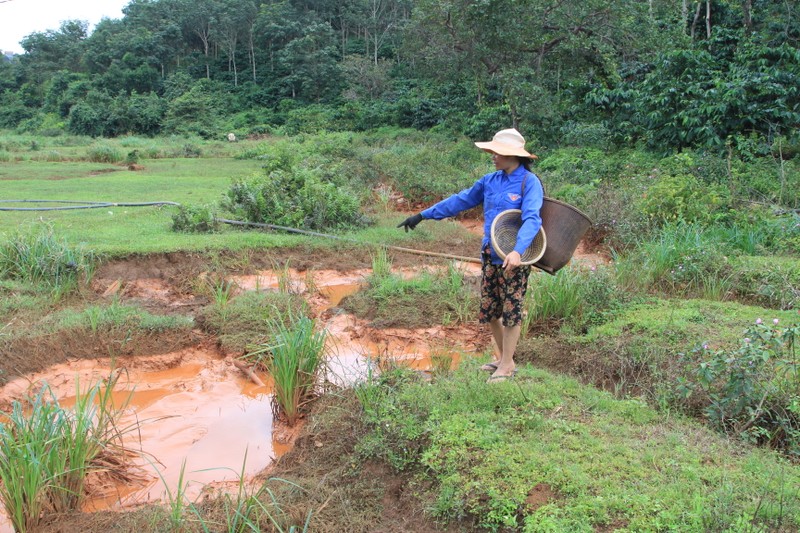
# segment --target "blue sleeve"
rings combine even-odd
[[[463,211],[474,207],[481,204],[484,199],[484,176],[480,179],[471,187],[449,197],[426,209],[421,212],[423,218],[439,220],[451,217]]]
[[[518,233],[516,244],[514,250],[522,254],[530,245],[541,227],[542,223],[540,215],[540,211],[543,203],[544,194],[540,180],[533,174],[529,174],[526,178],[524,193],[521,205],[521,209],[522,225]]]

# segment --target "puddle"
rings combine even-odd
[[[164,501],[167,489],[174,494],[184,467],[183,482],[188,500],[194,500],[206,486],[237,481],[242,471],[248,479],[289,449],[285,443],[277,442],[273,435],[270,382],[266,376],[262,377],[267,386],[258,387],[245,378],[239,370],[218,355],[201,349],[193,349],[164,355],[117,361],[116,368],[124,369],[113,395],[116,406],[129,405],[120,423],[123,428],[138,421],[138,430],[124,434],[123,441],[126,448],[143,452],[143,456],[133,461],[142,473],[142,482],[135,486],[95,487],[83,508],[88,511],[124,508],[155,501]],[[76,361],[56,366],[44,372],[11,382],[0,391],[0,396],[5,404],[28,393],[36,393],[46,381],[62,406],[69,407],[75,404],[76,383],[83,390],[111,373],[111,360],[102,359]]]
[[[83,506],[84,511],[128,509],[145,503],[165,501],[167,493],[175,494],[182,478],[187,500],[193,501],[208,487],[235,486],[242,471],[247,481],[291,448],[291,433],[273,425],[271,406],[271,381],[268,376],[259,376],[267,386],[256,385],[218,353],[198,347],[164,355],[117,359],[116,369],[125,369],[113,394],[114,405],[128,405],[121,427],[138,422],[137,431],[125,435],[124,446],[143,452],[134,462],[141,472],[141,482],[118,486],[89,479],[90,496]],[[306,295],[328,336],[328,380],[347,387],[383,369],[387,361],[425,372],[438,364],[457,365],[465,353],[476,351],[481,343],[474,327],[438,327],[412,331],[396,329],[378,330],[336,308],[344,298],[360,290],[370,270],[356,270],[344,274],[336,271],[297,272],[291,269],[280,273],[265,271],[253,276],[235,276],[229,279],[241,290],[289,290]],[[46,382],[64,407],[75,405],[76,382],[84,389],[109,376],[112,362],[108,359],[83,359],[71,361],[11,382],[0,390],[0,407],[7,412],[13,400],[35,392]],[[140,298],[174,301],[170,287],[160,280],[121,281],[98,290]],[[403,269],[402,276],[417,276],[422,269]],[[475,265],[464,264],[465,271],[475,275]],[[7,531],[0,520],[0,533]]]

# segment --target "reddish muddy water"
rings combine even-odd
[[[273,423],[271,407],[272,391],[269,376],[259,376],[266,386],[255,385],[224,355],[211,348],[200,346],[178,352],[144,357],[74,360],[10,382],[0,390],[0,405],[7,411],[12,401],[38,391],[46,383],[64,407],[74,404],[78,384],[82,390],[109,376],[113,368],[122,373],[113,397],[119,406],[128,405],[121,426],[138,426],[124,437],[125,446],[142,454],[134,460],[134,482],[121,486],[90,479],[88,483],[90,496],[83,506],[86,511],[106,509],[120,510],[155,501],[165,501],[168,493],[175,494],[182,476],[187,499],[193,501],[205,490],[235,486],[243,472],[246,482],[290,448],[292,432]],[[424,372],[432,367],[432,358],[450,359],[452,365],[478,348],[474,327],[438,327],[421,330],[376,329],[337,308],[343,298],[358,291],[370,271],[339,272],[333,271],[298,272],[291,270],[284,272],[263,271],[253,276],[230,277],[240,291],[284,289],[306,295],[321,326],[328,332],[328,380],[345,386],[367,377],[381,366],[378,362],[390,360]],[[185,301],[173,297],[169,286],[159,279],[101,280],[98,292],[185,305]],[[469,275],[479,275],[479,265],[462,265]],[[410,277],[420,272],[416,269],[401,273]],[[10,530],[7,522],[0,532]]]

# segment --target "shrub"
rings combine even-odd
[[[290,171],[273,171],[266,177],[259,177],[247,180],[237,180],[230,186],[222,205],[238,218],[247,221],[318,230],[336,229],[363,226],[366,222],[360,211],[360,203],[356,195],[347,189],[321,179],[318,171],[297,168]]]
[[[706,185],[702,185],[696,177],[686,174],[661,176],[641,200],[640,207],[644,214],[648,217],[657,225],[678,220],[708,223],[721,219],[728,205],[727,192],[724,188]]]
[[[767,443],[784,449],[794,456],[800,455],[800,382],[798,378],[798,362],[797,343],[800,338],[799,326],[780,327],[777,318],[768,324],[759,319],[748,328],[738,348],[713,350],[707,344],[697,349],[702,361],[691,373],[692,381],[683,381],[685,395],[700,392],[707,396],[707,405],[704,410],[710,422],[722,430],[739,435],[761,444]]]
[[[180,205],[178,211],[172,215],[172,230],[177,232],[190,233],[212,233],[220,230],[220,224],[217,219],[214,206],[206,205]]]

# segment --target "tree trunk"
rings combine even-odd
[[[702,2],[697,2],[697,6],[692,24],[691,25],[690,35],[693,40],[696,32],[696,25],[699,20],[702,6]]]
[[[751,16],[752,4],[752,0],[742,0],[743,22],[745,27],[748,32],[749,33],[753,31],[752,14]]]
[[[707,38],[710,39],[711,37],[711,4],[710,0],[706,0],[706,28]]]
[[[251,26],[248,36],[249,40],[248,42],[250,61],[251,59],[253,82],[256,83],[257,81],[257,74],[255,56],[254,36],[253,27]]]

